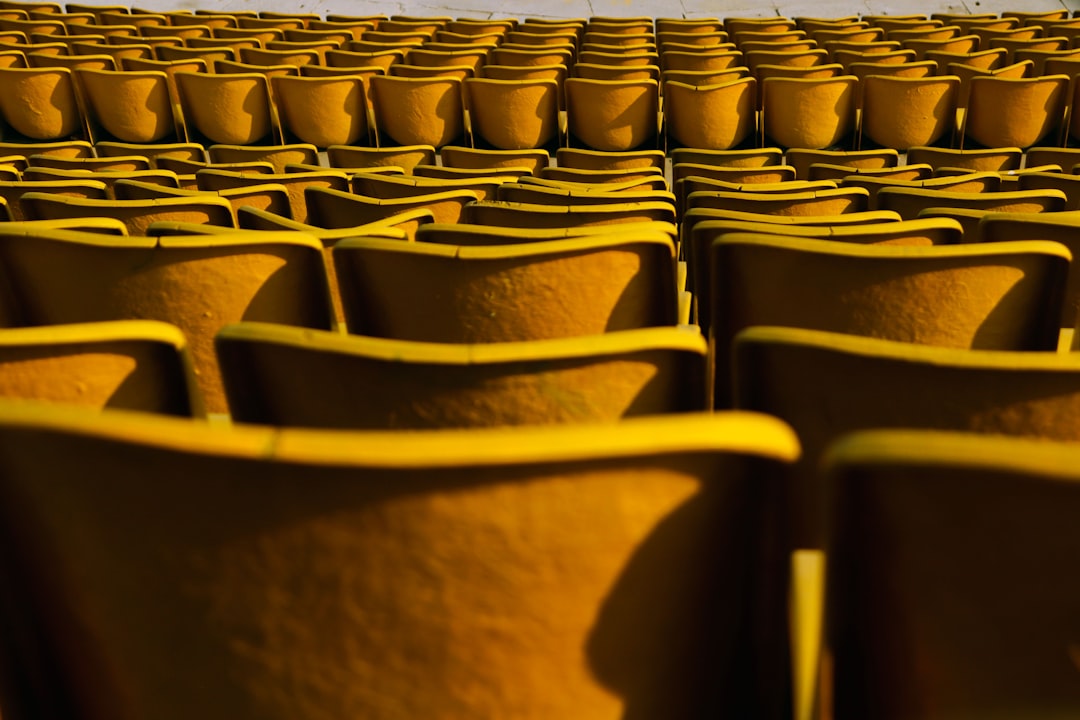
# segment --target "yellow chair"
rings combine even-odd
[[[665,167],[665,154],[662,150],[646,149],[630,151],[605,151],[586,148],[577,148],[565,147],[556,151],[557,167],[548,168],[549,171],[564,170],[584,170],[596,172],[599,177],[608,172],[654,171],[663,174]]]
[[[449,168],[460,170],[489,170],[496,171],[501,168],[514,167],[525,167],[530,174],[536,175],[550,164],[550,154],[545,149],[531,149],[507,151],[455,146],[445,146],[439,150],[439,158],[444,169]]]
[[[1059,212],[1066,209],[1067,199],[1064,193],[1059,190],[1009,191],[976,193],[894,186],[880,189],[877,194],[878,209],[894,210],[905,219],[915,219],[920,212],[928,208],[941,207],[974,209],[986,211],[1032,213]]]
[[[848,432],[882,427],[957,430],[998,435],[1021,435],[1075,442],[1080,436],[1073,421],[1080,413],[1080,358],[1069,354],[959,350],[804,329],[758,326],[741,331],[734,340],[734,395],[737,408],[771,414],[793,425],[805,451],[792,471],[792,506],[801,547],[821,547],[824,537],[823,512],[825,496],[817,472],[828,445]],[[881,401],[882,388],[902,388],[887,402]]]
[[[409,210],[422,209],[430,210],[438,222],[457,222],[464,217],[464,208],[477,201],[476,193],[466,190],[435,191],[425,194],[398,198],[384,199],[363,196],[321,187],[313,186],[305,189],[305,198],[308,210],[308,223],[327,229],[344,228],[379,221]]]
[[[80,69],[75,73],[85,96],[87,117],[94,141],[109,141],[136,144],[187,142],[183,121],[174,114],[174,106],[166,73],[153,71],[119,71]]]
[[[123,319],[155,319],[179,326],[190,343],[198,384],[210,413],[227,411],[212,343],[215,332],[227,323],[253,319],[330,330],[332,319],[322,246],[315,238],[301,234],[242,233],[184,238],[111,237],[96,233],[39,230],[13,223],[0,226],[0,253],[4,267],[19,283],[11,289],[26,325],[49,325]]]
[[[811,79],[771,77],[761,82],[762,103],[761,128],[764,144],[773,143],[786,148],[828,148],[848,142],[856,128],[856,112],[858,79],[850,76],[842,76],[837,78]]]
[[[939,191],[948,191],[956,193],[995,193],[1001,191],[1002,177],[1000,173],[990,172],[972,172],[953,175],[944,175],[933,178],[914,180],[903,180],[892,177],[878,177],[871,175],[852,175],[845,178],[840,183],[842,187],[861,187],[867,189],[870,193],[868,204],[871,209],[878,209],[878,191],[891,187],[918,188]]]
[[[1076,697],[1076,606],[1080,596],[1072,569],[1080,553],[1072,526],[1078,488],[1076,443],[938,431],[862,431],[843,438],[830,448],[823,473],[832,499],[827,575],[827,633],[833,676],[831,688],[837,720],[873,715],[886,720],[897,718],[1020,716],[1036,711],[1070,716],[1079,709]]]
[[[878,146],[904,151],[913,146],[932,146],[943,142],[951,144],[956,121],[956,111],[961,80],[953,76],[940,76],[917,78],[870,75],[860,80],[862,112],[859,133],[859,147],[867,140]]]
[[[45,327],[4,329],[0,336],[0,395],[7,400],[19,399],[103,409],[122,409],[187,417],[203,416],[202,399],[197,390],[186,338],[176,327],[153,321],[131,320]]]
[[[563,239],[591,234],[655,232],[668,233],[674,240],[679,232],[674,224],[656,221],[629,223],[614,226],[588,226],[553,228],[523,228],[503,226],[480,225],[463,223],[449,224],[429,223],[417,228],[416,238],[418,242],[458,245],[504,245]]]
[[[11,647],[27,659],[25,697],[64,697],[115,718],[193,716],[212,706],[234,718],[253,709],[268,720],[310,715],[494,717],[609,716],[638,712],[691,716],[708,706],[769,719],[787,716],[784,699],[764,688],[784,687],[788,676],[784,637],[785,587],[775,581],[787,560],[774,551],[769,499],[780,469],[798,455],[797,439],[780,421],[752,414],[637,419],[593,427],[480,429],[416,433],[336,432],[245,427],[228,430],[117,412],[102,418],[44,408],[4,407],[0,419],[4,524],[16,534],[20,563],[5,563],[3,582],[35,628],[50,638],[77,622],[86,629],[55,655],[34,642]],[[16,572],[43,552],[56,560],[32,572]],[[107,482],[91,482],[80,472],[90,461]],[[49,588],[65,601],[47,604],[33,601]],[[156,467],[152,494],[146,484],[146,467]]]
[[[618,331],[582,338],[471,345],[440,344],[342,335],[276,325],[245,323],[224,327],[217,335],[216,344],[233,421],[270,425],[351,429],[410,429],[607,422],[633,416],[705,410],[705,341],[696,328],[681,327]]]
[[[127,228],[130,235],[142,236],[150,223],[161,220],[172,220],[203,223],[225,227],[236,227],[232,205],[226,199],[204,195],[143,200],[88,199],[38,191],[23,192],[19,202],[23,216],[32,220],[68,219],[72,218],[102,216],[121,220]]]
[[[693,294],[697,312],[696,321],[706,333],[711,325],[709,274],[708,259],[711,247],[717,238],[733,233],[754,233],[870,245],[927,246],[959,244],[963,239],[964,232],[960,223],[950,218],[924,218],[902,221],[889,221],[879,217],[866,218],[866,222],[836,222],[844,216],[816,218],[787,218],[798,222],[779,223],[773,218],[754,220],[714,217],[704,214],[684,221],[682,249],[688,265],[688,288]]]
[[[436,159],[436,149],[430,145],[420,144],[419,145],[401,146],[382,148],[373,148],[353,146],[329,146],[326,151],[328,161],[331,168],[364,168],[397,167],[406,173],[419,164],[434,164]]]
[[[96,199],[104,201],[109,198],[108,186],[103,182],[94,180],[88,175],[86,179],[72,179],[37,181],[22,180],[10,181],[0,181],[0,196],[4,201],[12,220],[19,221],[27,219],[20,202],[23,195],[32,192],[41,192]]]
[[[83,115],[78,102],[72,71],[66,68],[26,68],[0,67],[0,122],[6,142],[39,143],[89,139]]]
[[[961,132],[961,148],[973,145],[991,148],[1016,147],[1023,149],[1037,145],[1045,139],[1053,143],[1058,140],[1065,120],[1065,110],[1069,97],[1070,79],[1066,76],[1044,76],[1036,78],[972,77],[969,85],[968,106]]]
[[[862,212],[868,210],[869,192],[862,188],[832,188],[828,189],[785,192],[760,193],[749,191],[699,191],[690,193],[686,198],[686,209],[707,208],[744,211],[765,214],[796,216],[829,215]]]
[[[461,223],[517,227],[529,229],[558,228],[645,222],[675,223],[675,208],[669,201],[608,204],[565,205],[544,205],[498,201],[469,203],[462,211]]]
[[[1080,251],[1076,230],[1080,221],[1080,212],[1065,212],[1030,214],[987,212],[978,221],[978,236],[982,242],[995,242],[1025,240],[1044,240],[1058,242],[1065,246],[1076,256]],[[1059,327],[1070,332],[1077,326],[1077,309],[1080,302],[1080,276],[1071,265],[1065,293],[1065,300]]]
[[[680,146],[705,149],[732,149],[757,138],[757,82],[753,77],[716,85],[694,86],[671,80],[665,81],[663,86],[665,119],[663,128],[666,148]]]
[[[592,235],[552,241],[499,246],[454,246],[359,238],[339,242],[332,251],[349,333],[405,340],[466,343],[519,341],[590,335],[624,329],[670,325],[677,323],[678,299],[675,287],[675,247],[669,234],[658,232],[629,236],[617,233]]]
[[[356,77],[301,77],[275,76],[270,82],[285,142],[308,143],[322,150],[332,145],[370,144],[367,111],[368,104],[363,80]]]
[[[1017,147],[972,148],[966,149],[938,148],[925,146],[916,146],[908,149],[907,156],[908,163],[917,164],[930,164],[936,171],[940,168],[962,168],[969,171],[980,172],[987,171],[1006,172],[1020,169],[1024,151]]]
[[[413,78],[377,75],[369,79],[376,132],[380,145],[428,145],[437,149],[460,140],[465,136],[465,128],[461,81],[455,78],[442,77],[426,78]]]
[[[371,198],[390,199],[405,198],[431,194],[437,192],[466,190],[474,193],[478,200],[494,199],[499,188],[509,181],[505,178],[483,176],[450,179],[395,175],[384,173],[371,173],[359,172],[352,175],[349,180],[350,188],[353,193]]]
[[[308,212],[304,192],[308,186],[317,186],[329,188],[344,192],[349,190],[349,179],[345,173],[329,169],[318,171],[275,173],[256,173],[208,168],[195,172],[196,182],[199,189],[213,192],[269,183],[283,186],[287,191],[289,207],[288,218],[305,224],[308,220]]]
[[[259,73],[222,75],[202,73],[177,72],[174,76],[180,96],[183,115],[191,139],[206,144],[245,145],[279,145],[283,143],[270,92],[268,77]]]
[[[731,233],[717,238],[710,247],[710,351],[714,362],[714,407],[730,407],[731,345],[737,332],[754,325],[775,325],[846,333],[944,347],[990,350],[1056,350],[1058,342],[1058,324],[1071,254],[1063,245],[1050,242],[991,243],[925,247],[866,245],[817,239]]]
[[[487,78],[471,78],[463,83],[473,145],[503,150],[555,148],[562,144],[563,129],[559,120],[560,86],[555,80],[502,80]]]
[[[657,81],[604,81],[581,78],[567,78],[564,84],[567,106],[567,143],[603,151],[628,151],[643,147],[654,148],[658,146],[660,129],[659,87]]]

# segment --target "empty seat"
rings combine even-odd
[[[555,80],[505,80],[485,78],[474,78],[463,81],[474,145],[504,150],[536,149],[557,147],[561,143],[563,131],[560,125],[559,109],[561,93],[559,85]]]
[[[36,328],[5,329],[0,335],[0,395],[7,399],[21,399],[105,409],[123,409],[190,417],[204,414],[202,399],[197,389],[186,339],[177,327],[153,321],[131,320],[125,321],[73,324]]]
[[[437,149],[464,138],[465,130],[461,80],[447,77],[415,78],[376,75],[370,79],[371,99],[374,111],[375,129],[381,144],[400,145],[428,145]]]
[[[1061,244],[1037,241],[925,247],[870,246],[824,240],[734,233],[721,236],[711,245],[711,351],[715,362],[715,407],[729,407],[730,347],[736,332],[754,325],[776,325],[839,332],[946,347],[994,350],[1056,350],[1058,341],[1058,323],[1068,270],[1069,251]]]
[[[163,220],[198,222],[226,227],[235,227],[235,219],[232,207],[226,199],[205,195],[141,200],[89,199],[37,191],[22,194],[19,203],[23,216],[32,220],[75,218],[89,216],[104,216],[118,219],[125,223],[130,235],[145,235],[146,227],[153,222]]]
[[[173,76],[176,80],[184,116],[191,139],[206,144],[247,145],[259,144],[279,146],[282,142],[279,126],[274,118],[268,78],[260,73],[217,74],[178,72]]]
[[[425,244],[361,238],[341,241],[332,250],[349,333],[408,340],[464,343],[514,341],[590,335],[616,330],[676,324],[678,299],[675,288],[675,251],[671,236],[661,233],[645,233],[630,238],[621,234],[599,235],[517,245],[477,247]]]
[[[813,79],[770,77],[762,81],[762,133],[766,142],[773,142],[785,148],[829,148],[839,144],[850,143],[850,137],[855,128],[858,79],[851,76],[841,76],[835,78]]]
[[[797,440],[780,421],[752,414],[637,419],[597,427],[480,429],[406,434],[204,427],[170,419],[114,413],[106,417],[6,406],[0,409],[0,524],[9,529],[2,584],[40,636],[67,638],[62,650],[20,636],[8,649],[22,659],[20,696],[40,704],[61,694],[79,707],[95,707],[112,718],[198,716],[209,707],[235,718],[254,710],[268,720],[282,720],[302,714],[427,717],[450,712],[462,717],[614,716],[631,710],[687,717],[714,706],[769,719],[786,717],[778,692],[786,682],[784,558],[773,551],[770,497],[778,469],[798,455]],[[67,635],[75,622],[87,632]]]
[[[721,84],[696,86],[670,80],[663,82],[666,148],[681,146],[704,149],[729,149],[737,147],[748,141],[756,141],[757,127],[757,82],[752,77]]]
[[[460,427],[611,421],[629,416],[705,410],[705,342],[696,328],[654,328],[615,332],[583,338],[472,345],[438,344],[323,333],[277,325],[245,323],[224,328],[217,336],[216,344],[233,421],[275,425],[368,429]]]
[[[250,233],[182,238],[111,237],[99,234],[64,231],[40,231],[14,224],[0,225],[0,254],[22,324],[35,326],[122,319],[155,319],[179,326],[190,343],[198,383],[209,412],[219,413],[227,411],[212,343],[217,329],[230,322],[255,319],[329,330],[332,318],[321,242],[299,233],[282,234]]]
[[[570,143],[602,151],[626,151],[645,146],[655,148],[659,140],[659,84],[653,80],[631,81],[606,81],[581,78],[568,78],[564,85],[567,96],[567,130]]]
[[[368,106],[364,81],[358,77],[278,77],[271,78],[271,84],[285,142],[309,143],[323,150],[332,145],[370,145],[367,110]]]
[[[833,659],[831,691],[837,720],[873,715],[885,719],[1004,715],[1021,716],[1036,710],[1070,716],[1080,708],[1075,690],[1077,618],[1075,611],[1080,595],[1073,569],[1080,556],[1074,525],[1078,489],[1076,444],[1024,438],[985,437],[951,432],[893,430],[853,434],[838,441],[831,450],[824,470],[832,498],[827,590],[828,641]]]

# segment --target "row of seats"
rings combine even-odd
[[[688,35],[718,36],[716,45],[675,43],[684,49],[656,53],[647,30],[624,23],[619,33],[591,33],[633,40],[588,51],[591,25],[532,23],[537,41],[565,40],[566,45],[523,45],[554,56],[510,59],[493,55],[515,44],[464,33],[456,51],[427,38],[438,32],[439,22],[428,23],[402,45],[368,53],[323,48],[302,59],[288,50],[245,47],[216,58],[214,48],[160,45],[135,53],[101,35],[98,54],[83,32],[68,37],[62,22],[51,33],[32,35],[51,41],[12,48],[0,73],[6,135],[40,142],[73,137],[132,143],[192,142],[245,145],[302,142],[323,149],[331,145],[431,144],[437,148],[466,139],[475,145],[504,149],[550,148],[567,143],[608,151],[677,146],[723,149],[750,143],[813,148],[868,143],[903,150],[916,145],[953,144],[996,147],[1068,142],[1074,135],[1071,118],[1073,50],[980,48],[924,50],[938,59],[924,62],[871,39],[847,40],[830,50],[796,47],[817,42],[800,38],[807,30],[784,31],[783,23],[759,23],[761,30],[712,31],[703,23]],[[888,33],[942,33],[941,20],[926,20],[924,29],[891,29]],[[853,37],[873,29],[859,21],[843,30],[810,30]],[[1030,17],[1028,28],[992,29],[1001,33],[1041,33],[1043,26]],[[339,43],[366,43],[341,29]],[[501,26],[493,35],[531,34]],[[276,60],[253,57],[255,52],[281,53]],[[284,27],[277,32],[334,32]],[[301,25],[302,21],[276,18],[264,21]],[[173,25],[130,25],[133,31]],[[60,37],[79,38],[68,45],[53,42]],[[180,37],[186,43],[214,37]],[[369,56],[350,59],[332,52]],[[23,52],[38,46],[52,50]]]
[[[0,147],[0,192],[11,218],[0,225],[0,706],[6,720],[28,717],[359,716],[914,718],[1068,714],[1077,708],[1075,475],[1079,362],[1071,344],[1080,289],[1073,266],[1078,148],[1005,142],[986,148],[864,142],[863,147],[737,143],[585,143],[489,147],[476,106],[516,105],[505,98],[463,103],[473,142],[387,139],[381,132],[410,126],[401,109],[366,142],[325,143],[292,137],[107,139],[97,118],[82,138],[8,138]],[[313,33],[349,33],[346,43],[400,42],[414,49],[496,35],[491,42],[568,50],[564,87],[574,78],[585,52],[633,59],[650,32],[667,53],[750,53],[765,33],[852,43],[865,30],[908,41],[953,25],[972,35],[1068,32],[1068,17],[1018,13],[992,17],[799,19],[550,23],[411,18],[160,14],[115,7],[51,6],[55,16],[83,15],[83,33],[132,25],[166,49],[178,27],[203,40],[325,42]],[[150,72],[180,127],[198,127],[176,74]],[[672,127],[679,81],[650,79],[658,129]],[[279,81],[328,79],[241,69],[281,116]],[[417,79],[385,72],[351,78],[371,121],[382,79]],[[88,108],[94,71],[66,68],[77,108]],[[0,19],[48,23],[39,6],[2,1]],[[245,132],[250,119],[242,109],[215,115],[222,132]],[[575,113],[569,93],[554,94],[559,124]],[[876,74],[860,80],[862,121]],[[109,75],[115,100],[130,70]],[[593,122],[621,109],[610,97]],[[541,107],[522,99],[518,117]]]

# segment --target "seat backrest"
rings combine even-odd
[[[75,72],[86,100],[87,118],[96,139],[136,143],[152,143],[183,140],[181,127],[174,115],[168,76],[162,71],[117,71],[80,69]]]
[[[304,189],[310,223],[328,229],[351,227],[381,220],[405,211],[423,208],[431,210],[437,222],[457,222],[462,220],[466,208],[478,200],[475,192],[459,189],[442,191],[434,190],[429,193],[398,198],[382,199],[354,194],[316,186],[310,186]]]
[[[65,68],[23,68],[5,67],[0,69],[0,121],[5,132],[5,140],[33,142],[58,141],[73,139],[88,140],[83,117],[77,98],[71,69]]]
[[[733,148],[756,136],[757,82],[754,78],[745,78],[722,84],[695,86],[672,80],[665,81],[663,88],[664,96],[665,132],[669,148],[678,145],[696,148],[725,150]]]
[[[532,149],[549,147],[560,143],[559,110],[561,93],[559,83],[554,80],[505,80],[486,78],[474,78],[463,81],[473,136],[485,146],[506,150]]]
[[[878,209],[895,211],[905,219],[915,219],[924,208],[945,207],[990,210],[997,212],[1024,212],[1031,213],[1058,212],[1066,210],[1067,200],[1064,192],[1055,189],[988,192],[958,192],[947,190],[892,186],[879,189],[877,196]]]
[[[676,324],[675,250],[670,234],[644,232],[638,237],[602,234],[524,244],[467,247],[360,238],[340,241],[332,251],[347,324],[351,333],[406,340],[467,343],[498,342],[592,335],[615,330]]]
[[[280,129],[274,116],[273,107],[267,76],[259,73],[214,74],[202,73],[176,72],[174,76],[179,94],[184,118],[192,140],[205,139],[203,144],[249,145],[256,144],[282,144]]]
[[[636,714],[690,717],[707,708],[772,720],[791,716],[781,688],[787,685],[784,569],[769,530],[777,471],[799,453],[795,436],[777,419],[745,413],[640,419],[588,427],[445,430],[424,433],[334,432],[253,427],[221,428],[116,412],[104,417],[5,405],[0,411],[0,513],[5,607],[36,632],[5,635],[5,651],[24,659],[11,699],[19,713],[47,715],[59,704],[117,720],[191,718],[211,707],[225,716],[284,720],[302,715],[347,716],[571,718]]]
[[[951,134],[955,128],[960,79],[954,76],[937,76],[921,78],[870,75],[861,79],[862,113],[860,137],[878,145],[904,151],[913,146],[935,145]]]
[[[564,82],[567,107],[567,131],[572,141],[589,148],[604,151],[628,151],[644,146],[656,148],[658,142],[659,84],[653,80],[625,81],[606,81],[571,77]]]
[[[164,323],[141,320],[130,320],[28,328],[8,328],[0,336],[0,397],[75,405],[100,409],[123,409],[190,417],[204,414],[202,398],[197,389],[187,342],[180,330]]]
[[[365,429],[407,429],[605,422],[632,416],[705,410],[705,340],[697,329],[688,326],[621,331],[581,338],[466,345],[417,342],[330,333],[276,325],[245,323],[224,328],[217,336],[216,345],[233,421],[271,425]]]
[[[1071,254],[1060,244],[1049,242],[1025,242],[923,247],[865,245],[824,240],[734,233],[718,237],[710,247],[711,317],[710,340],[715,366],[715,406],[729,407],[730,350],[735,333],[754,325],[776,325],[839,332],[953,348],[1054,351],[1057,347],[1058,324]]]
[[[829,453],[824,470],[833,500],[827,583],[827,612],[834,679],[832,695],[837,720],[873,716],[887,720],[903,718],[1025,716],[1035,708],[1048,708],[1064,717],[1080,712],[1076,690],[1079,587],[1073,569],[1080,560],[1080,544],[1074,522],[1080,497],[1077,445],[1020,438],[973,436],[962,433],[893,430],[853,434],[840,440]]]
[[[739,219],[710,219],[700,215],[683,224],[682,249],[688,264],[689,291],[693,292],[698,311],[697,322],[706,334],[710,325],[709,253],[712,244],[718,237],[735,232],[747,232],[865,244],[924,246],[957,244],[962,241],[964,233],[960,223],[950,218],[930,218],[893,222],[867,219],[865,223],[838,223],[834,217],[815,224],[787,224]]]
[[[1080,213],[1075,212],[1041,213],[1003,213],[987,212],[978,220],[978,237],[980,242],[995,242],[1025,240],[1045,240],[1057,242],[1067,247],[1074,256],[1080,255]],[[1075,328],[1080,310],[1080,268],[1071,263],[1062,315],[1059,324],[1060,329]]]
[[[968,106],[961,132],[962,147],[1018,147],[1024,149],[1038,144],[1046,139],[1047,144],[1057,144],[1058,136],[1065,121],[1065,110],[1069,100],[1070,78],[1064,75],[1051,75],[1035,78],[973,77],[968,83]]]
[[[241,320],[275,322],[329,330],[332,319],[322,246],[316,239],[299,233],[240,233],[213,236],[157,238],[105,236],[101,234],[27,229],[15,223],[0,226],[0,256],[22,324],[35,326],[126,319],[153,319],[177,325],[189,340],[199,383],[208,412],[221,413],[226,409],[212,338],[223,325]]]
[[[823,488],[816,478],[821,459],[828,445],[847,432],[881,427],[950,430],[1000,435],[1019,435],[1072,442],[1080,439],[1080,356],[1069,354],[969,350],[935,347],[814,330],[761,326],[745,329],[736,336],[733,348],[733,394],[735,407],[775,415],[793,426],[804,448],[792,480],[796,546],[820,547],[824,539]]]
[[[369,79],[376,132],[385,144],[410,145],[428,145],[437,149],[445,145],[451,144],[463,137],[465,130],[461,79],[449,77],[418,78],[376,75]]]
[[[367,100],[364,81],[356,77],[302,77],[276,76],[270,79],[285,141],[309,143],[321,149],[334,145],[369,144],[367,116]]]
[[[762,97],[762,134],[766,140],[786,148],[792,147],[814,149],[834,146],[848,138],[855,129],[858,79],[852,76],[841,76],[833,78],[816,79],[772,77],[764,79],[759,86]]]
[[[185,196],[145,200],[88,199],[36,191],[23,193],[19,201],[24,217],[32,220],[73,218],[87,216],[102,216],[115,218],[124,222],[130,235],[145,235],[146,227],[153,222],[163,220],[173,220],[211,224],[226,227],[236,227],[232,206],[226,199],[208,195]]]
[[[602,225],[656,221],[675,223],[675,207],[668,201],[635,202],[615,204],[547,205],[498,201],[471,203],[462,210],[461,222],[476,224],[530,228],[577,227],[591,225]]]

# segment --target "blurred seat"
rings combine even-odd
[[[54,410],[5,406],[0,412],[2,521],[12,538],[2,580],[9,598],[44,636],[55,637],[77,620],[86,629],[57,652],[33,644],[11,648],[26,653],[28,681],[18,689],[25,706],[59,695],[118,719],[128,717],[122,687],[139,698],[130,712],[156,717],[197,715],[210,705],[235,718],[255,707],[266,720],[294,719],[300,714],[427,717],[452,710],[461,717],[530,717],[540,705],[557,717],[633,714],[690,716],[709,706],[769,719],[785,717],[784,700],[764,688],[785,686],[787,674],[784,627],[786,558],[773,551],[771,498],[779,469],[799,453],[794,435],[776,419],[746,414],[638,419],[596,427],[479,429],[420,433],[326,432],[248,427],[225,429],[116,412],[104,418]],[[31,573],[27,564],[44,552],[56,560]],[[93,462],[98,482],[76,471]],[[36,602],[46,592],[60,593],[57,603]],[[256,662],[250,634],[261,632]]]
[[[617,330],[670,325],[677,323],[678,301],[675,285],[676,261],[674,243],[668,234],[656,232],[627,237],[618,233],[591,235],[561,240],[500,246],[453,246],[358,238],[339,242],[332,252],[349,333],[404,340],[465,343],[519,341],[590,335]]]
[[[1035,708],[1052,708],[1066,716],[1080,709],[1075,691],[1078,588],[1072,570],[1080,556],[1073,524],[1077,500],[1076,443],[934,431],[896,431],[863,432],[844,437],[830,449],[824,471],[832,500],[827,576],[828,641],[833,665],[832,694],[837,720],[861,717],[868,711],[884,720],[919,717],[1025,715]],[[933,655],[933,664],[918,660]]]
[[[193,373],[186,339],[176,327],[155,321],[131,320],[30,328],[9,328],[0,333],[0,396],[6,399],[30,400],[101,409],[122,409],[198,418],[204,411]]]
[[[112,237],[96,233],[36,230],[14,223],[0,226],[0,254],[23,325],[37,326],[125,319],[151,319],[172,323],[181,329],[190,344],[196,378],[209,413],[227,412],[213,344],[213,335],[226,323],[244,321],[276,322],[330,330],[332,317],[321,243],[300,233],[283,234],[249,233],[181,238]]]

